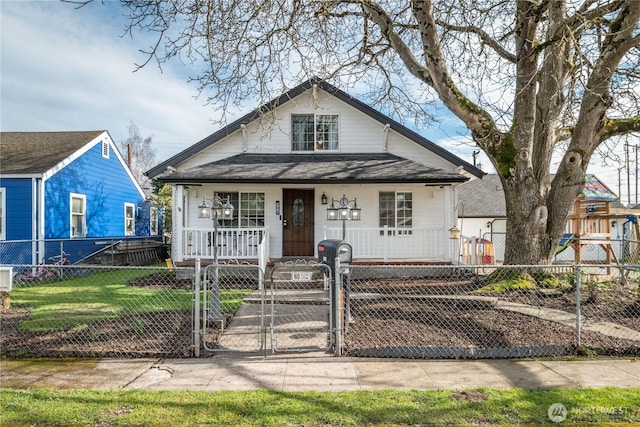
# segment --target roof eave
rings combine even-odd
[[[190,184],[194,185],[199,184],[209,184],[213,183],[220,184],[323,184],[327,185],[338,184],[419,184],[427,186],[436,186],[460,184],[469,180],[466,177],[457,179],[354,179],[350,178],[322,179],[248,179],[237,178],[217,179],[195,179],[191,177],[179,178],[174,178],[169,177],[165,178],[157,178],[158,180],[167,184]]]

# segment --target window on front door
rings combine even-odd
[[[379,192],[379,223],[380,227],[387,227],[393,229],[388,231],[389,234],[411,234],[411,229],[413,225],[412,220],[413,215],[412,212],[412,192]]]
[[[125,203],[125,236],[135,236],[135,205],[130,203]]]
[[[292,127],[291,131],[292,151],[314,151],[339,150],[339,124],[338,115],[334,114],[293,114],[291,118]]]
[[[71,194],[71,198],[70,202],[71,208],[71,216],[70,220],[71,238],[86,237],[86,196],[79,194]]]

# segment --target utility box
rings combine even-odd
[[[318,250],[318,259],[320,263],[328,265],[335,275],[335,259],[338,258],[341,265],[349,265],[352,261],[352,248],[350,244],[342,240],[334,239],[320,241],[317,248]]]
[[[9,292],[12,290],[13,272],[12,267],[0,267],[0,292]]]

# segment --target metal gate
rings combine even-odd
[[[265,272],[257,265],[211,264],[201,271],[197,262],[194,304],[194,340],[195,356],[199,357],[201,348],[209,352],[231,351],[242,352],[311,351],[326,350],[332,346],[331,307],[329,292],[331,272],[327,265],[319,264],[285,264],[274,267],[269,274],[269,284],[265,287]]]
[[[264,349],[265,335],[264,306],[264,272],[260,267],[252,265],[221,265],[211,264],[204,269],[201,285],[195,287],[201,291],[195,293],[195,306],[201,310],[194,310],[194,340],[197,357],[201,343],[206,351],[235,351],[256,352]],[[196,283],[200,276],[196,270]]]
[[[270,322],[269,327],[272,351],[316,351],[329,349],[333,346],[330,293],[331,273],[329,267],[323,264],[301,264],[285,264],[274,267],[271,273],[269,299],[266,312]]]

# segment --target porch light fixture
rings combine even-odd
[[[214,198],[208,198],[203,195],[203,201],[198,207],[198,217],[202,219],[208,219],[212,217],[217,224],[217,220],[225,220],[232,219],[233,217],[234,206],[229,201],[228,197],[225,202],[218,194],[214,194]],[[208,206],[207,200],[211,201],[212,205]]]
[[[323,192],[321,198],[321,203],[322,205],[326,205],[328,202],[327,196],[326,196],[325,192]]]
[[[349,220],[357,221],[361,220],[361,209],[357,204],[356,199],[350,201],[345,195],[339,200],[332,199],[331,205],[327,209],[327,220],[343,220],[343,229],[342,238],[344,241],[346,234],[346,221]]]

